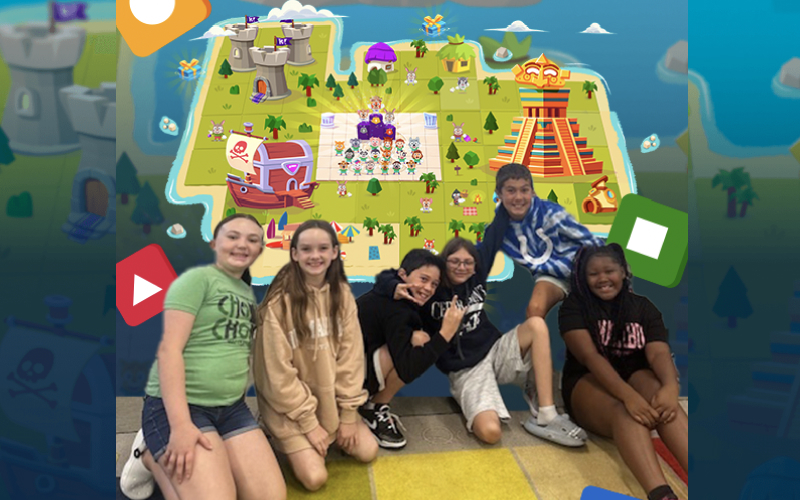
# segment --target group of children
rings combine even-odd
[[[264,248],[263,229],[253,217],[238,213],[218,223],[211,246],[216,255],[215,264],[189,270],[172,283],[164,303],[164,334],[147,384],[142,423],[119,482],[123,492],[131,499],[149,498],[157,481],[166,499],[285,499],[286,485],[272,447],[284,454],[297,480],[311,492],[321,488],[328,478],[324,459],[332,443],[360,462],[372,462],[381,448],[402,448],[407,441],[389,404],[396,393],[434,364],[449,377],[451,392],[463,412],[468,430],[484,443],[497,444],[510,417],[498,385],[512,383],[521,385],[532,414],[523,425],[533,435],[569,447],[584,446],[589,432],[614,439],[624,460],[652,500],[677,499],[664,478],[650,436],[655,429],[685,470],[688,462],[688,418],[678,403],[679,386],[661,314],[647,298],[632,293],[631,275],[621,247],[598,240],[559,206],[535,196],[530,172],[522,165],[510,164],[497,171],[496,190],[500,203],[480,245],[458,237],[449,241],[439,256],[421,248],[408,252],[398,269],[380,273],[372,290],[355,299],[345,276],[337,236],[326,221],[310,220],[300,225],[290,242],[291,261],[278,272],[261,304],[256,306],[248,269]],[[503,334],[489,320],[484,308],[489,270],[500,249],[533,273],[535,283],[525,322]],[[559,325],[568,349],[561,386],[567,415],[556,412],[547,313],[560,301]],[[255,384],[261,428],[244,402],[250,368]]]

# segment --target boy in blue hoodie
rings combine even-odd
[[[533,293],[526,311],[526,316],[546,318],[547,313],[567,295],[572,263],[577,252],[583,245],[604,245],[603,240],[595,236],[584,226],[579,223],[560,205],[537,197],[534,191],[531,173],[525,166],[511,162],[499,169],[496,178],[496,192],[499,200],[509,213],[510,223],[504,235],[502,250],[515,261],[529,269],[535,280]]]

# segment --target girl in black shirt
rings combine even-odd
[[[617,243],[602,247],[583,247],[576,256],[571,281],[571,293],[561,307],[559,315],[560,330],[568,349],[562,384],[563,397],[569,414],[584,428],[599,435],[612,438],[619,449],[622,457],[648,495],[648,500],[670,500],[678,498],[667,484],[659,464],[650,433],[654,428],[686,471],[688,463],[688,418],[678,402],[679,388],[678,377],[667,342],[668,336],[659,311],[647,298],[633,293],[631,287],[631,275],[622,249]]]

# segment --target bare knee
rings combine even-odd
[[[389,352],[388,347],[384,345],[379,350],[379,360],[380,366],[382,373],[387,374],[394,368],[393,361]]]
[[[370,436],[362,442],[359,445],[352,455],[357,461],[364,463],[371,463],[377,456],[379,449],[377,441]]]
[[[526,309],[526,317],[530,319],[537,318],[542,319],[547,315],[546,304],[542,300],[532,299]]]
[[[612,420],[612,438],[623,434],[633,432],[640,432],[644,430],[649,433],[649,429],[645,426],[637,422],[630,414],[622,402],[615,402],[611,410]]]
[[[642,370],[633,374],[629,381],[631,386],[649,402],[656,393],[662,388],[662,385],[653,372],[649,370]]]
[[[499,419],[493,411],[490,416],[482,414],[478,415],[473,422],[473,431],[478,438],[478,439],[487,444],[495,444],[500,441],[502,434]]]
[[[326,468],[324,467],[310,469],[298,474],[296,474],[297,478],[306,490],[313,492],[318,490],[324,486],[328,478],[328,474]]]

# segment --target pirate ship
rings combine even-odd
[[[49,310],[47,319],[51,325],[42,325],[10,317],[6,319],[8,329],[0,345],[0,365],[9,372],[0,378],[0,408],[9,420],[22,427],[44,435],[47,445],[47,451],[13,440],[0,438],[0,471],[9,493],[9,498],[29,500],[52,498],[95,498],[112,495],[116,485],[109,478],[107,453],[114,430],[115,418],[107,403],[115,396],[113,373],[115,364],[114,354],[97,354],[101,347],[113,343],[108,337],[99,338],[67,330],[66,325],[72,320],[69,311],[70,299],[58,295],[44,298]]]
[[[567,112],[570,89],[565,87],[565,80],[570,79],[570,71],[561,69],[542,53],[538,58],[514,67],[515,82],[520,84],[519,91],[525,116],[512,119],[511,135],[505,136],[504,145],[500,147],[496,158],[490,159],[490,169],[499,170],[504,164],[515,163],[526,165],[534,177],[548,177],[598,174],[602,172],[602,162],[593,158],[593,149],[587,147],[587,139],[578,136],[580,127],[576,118],[567,118]]]
[[[306,210],[315,206],[309,197],[320,184],[311,181],[313,172],[313,158],[311,149],[306,141],[296,140],[279,143],[265,143],[263,138],[231,131],[226,148],[226,158],[231,167],[244,173],[241,177],[228,172],[226,182],[236,206],[265,210],[277,208],[298,207]]]

